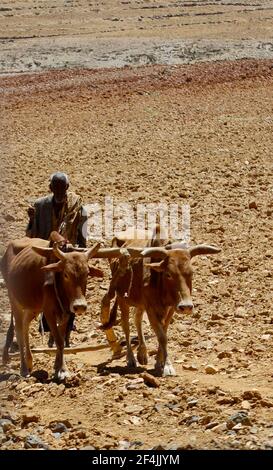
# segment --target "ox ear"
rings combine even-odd
[[[59,272],[63,270],[64,264],[62,261],[58,261],[57,263],[53,263],[45,266],[41,268],[42,271],[49,272],[47,271],[55,272]]]
[[[190,248],[189,251],[191,258],[198,255],[215,254],[221,252],[221,249],[219,248],[208,245],[197,245]]]
[[[163,272],[164,270],[165,265],[165,261],[164,259],[159,262],[149,263],[144,264],[145,267],[148,267],[158,272]]]
[[[104,277],[104,274],[102,270],[93,266],[90,266],[89,264],[89,275],[92,277],[100,277],[100,278]]]

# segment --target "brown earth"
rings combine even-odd
[[[36,435],[53,449],[81,448],[89,444],[100,449],[165,447],[170,448],[273,448],[272,410],[273,406],[272,350],[273,330],[272,299],[272,222],[273,210],[272,121],[273,61],[243,61],[232,63],[216,63],[174,67],[159,66],[102,71],[70,71],[0,78],[3,109],[1,136],[6,145],[2,150],[2,160],[1,229],[2,246],[11,238],[23,235],[26,221],[26,208],[30,200],[47,193],[47,176],[58,168],[70,174],[73,189],[81,193],[85,202],[104,202],[104,195],[110,195],[118,202],[175,202],[191,204],[191,242],[207,242],[220,246],[223,252],[213,257],[201,257],[196,261],[193,297],[196,307],[193,317],[176,316],[169,330],[169,351],[177,372],[176,378],[159,378],[159,388],[150,388],[138,379],[143,367],[136,372],[127,370],[124,358],[111,362],[109,349],[66,357],[74,377],[66,386],[54,384],[50,378],[54,359],[41,355],[35,355],[34,372],[41,371],[37,378],[19,379],[19,359],[13,358],[10,366],[2,369],[0,386],[2,417],[13,417],[14,423],[1,437],[2,449],[23,449],[28,435]],[[100,301],[108,282],[91,281],[88,292],[89,314],[77,320],[77,332],[73,333],[73,343],[104,343],[104,334],[96,329]],[[234,430],[224,427],[229,417],[244,409],[249,418]],[[6,328],[9,309],[6,290],[1,287],[2,332]],[[49,423],[65,419],[70,422],[71,428],[59,435],[51,431]],[[157,345],[147,322],[145,326],[150,352]],[[32,330],[32,344],[37,345],[41,342],[35,321]],[[27,413],[39,421],[23,425],[22,417]],[[213,376],[205,373],[207,363],[218,369]],[[153,373],[153,358],[146,369]],[[108,272],[106,261],[99,264]]]
[[[86,68],[119,67],[126,65],[165,64],[179,64],[200,61],[248,58],[273,58],[273,0],[189,0],[180,1],[174,0],[107,0],[103,1],[83,0],[70,1],[54,0],[34,0],[28,1],[2,0],[0,10],[0,73],[12,73],[47,70],[49,68],[61,68],[82,67]]]
[[[2,0],[0,9],[1,189],[0,203],[1,253],[9,240],[24,234],[28,204],[48,191],[48,176],[58,169],[69,173],[72,188],[83,196],[85,203],[104,202],[105,195],[113,196],[115,203],[161,202],[189,204],[191,211],[191,243],[212,243],[223,248],[218,256],[196,258],[193,297],[196,312],[190,318],[176,315],[169,331],[169,352],[177,372],[177,377],[159,379],[159,388],[149,388],[139,377],[144,368],[153,374],[153,354],[147,367],[134,371],[126,369],[125,358],[111,362],[110,349],[66,356],[73,377],[65,385],[52,382],[53,357],[34,355],[34,377],[25,380],[18,376],[19,360],[15,356],[8,367],[0,367],[0,417],[9,421],[0,421],[0,449],[19,449],[40,445],[34,437],[53,449],[82,448],[89,445],[99,449],[146,448],[273,449],[273,390],[272,351],[273,331],[272,298],[273,136],[273,108],[272,1],[246,0],[178,2],[173,0],[35,1]],[[88,292],[89,314],[77,320],[77,331],[72,334],[73,344],[105,344],[104,334],[97,329],[101,299],[108,285],[108,263],[100,261],[106,279],[90,281]],[[0,284],[0,347],[4,340],[10,313],[6,289]],[[145,326],[149,350],[153,353],[156,342],[146,320]],[[43,344],[34,321],[30,341],[35,346]],[[209,364],[216,368],[215,374],[209,376],[204,369]],[[66,423],[66,427],[53,428],[55,421]],[[193,64],[199,61],[213,61],[205,64]]]

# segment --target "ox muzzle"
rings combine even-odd
[[[87,308],[87,303],[85,298],[79,298],[81,299],[76,299],[70,303],[70,311],[75,314],[78,315],[84,314],[86,312]]]
[[[193,312],[194,306],[192,301],[191,300],[183,301],[183,300],[179,302],[177,306],[177,311],[180,313],[187,314],[191,314]]]

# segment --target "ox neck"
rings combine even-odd
[[[60,273],[54,273],[54,290],[57,302],[62,314],[64,314],[69,315],[70,313],[69,305],[67,301],[66,300],[65,296],[62,292],[61,283],[61,278]]]
[[[146,284],[149,292],[150,288],[153,292],[153,294],[149,293],[147,299],[152,298],[152,303],[156,302],[157,306],[158,309],[162,310],[162,311],[168,307],[170,307],[167,302],[163,301],[168,298],[167,297],[163,287],[164,286],[163,279],[163,273],[151,270],[150,277],[148,284]]]

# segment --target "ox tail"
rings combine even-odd
[[[13,313],[11,313],[11,319],[9,327],[7,332],[5,345],[3,349],[2,357],[2,361],[3,365],[7,364],[7,363],[9,359],[9,350],[14,338],[14,328]]]
[[[105,330],[107,330],[111,328],[115,325],[116,325],[117,321],[118,300],[116,296],[115,301],[113,306],[111,309],[109,319],[106,323],[102,324],[100,328],[104,331]]]
[[[4,279],[4,281],[6,281],[5,276],[5,259],[4,255],[0,257],[0,271]]]
[[[2,275],[5,285],[7,285],[8,271],[8,260],[7,253],[4,254],[4,255],[0,257],[0,271]]]

